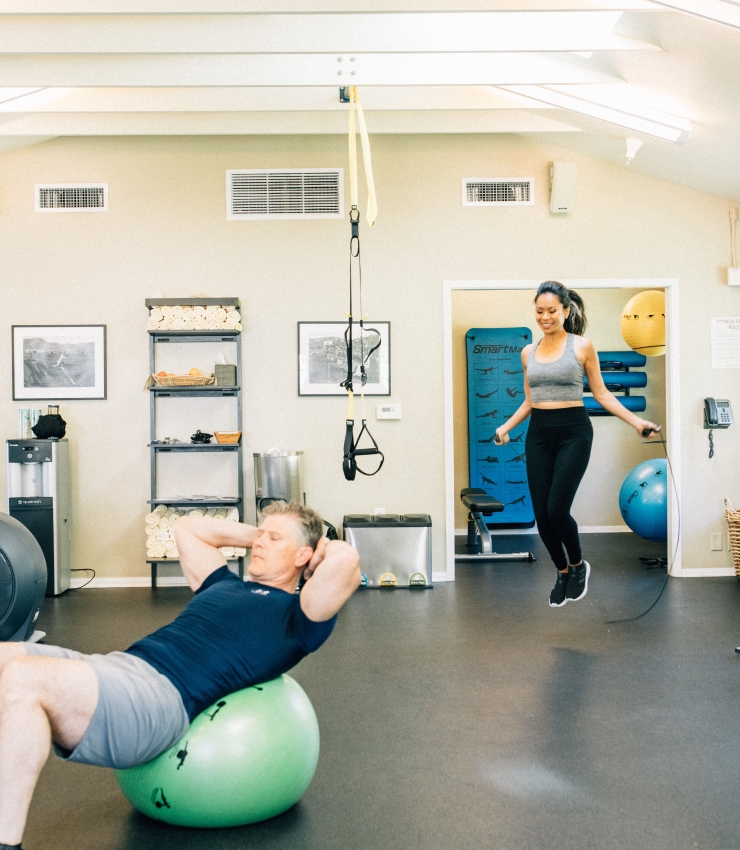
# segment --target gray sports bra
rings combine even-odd
[[[558,360],[547,363],[536,362],[535,355],[539,341],[532,347],[527,362],[527,376],[530,389],[530,398],[532,402],[568,401],[580,401],[583,397],[583,388],[584,368],[575,355],[573,334],[568,334],[564,352]]]

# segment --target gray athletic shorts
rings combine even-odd
[[[189,728],[189,719],[180,694],[170,681],[149,664],[138,657],[124,652],[88,655],[61,647],[27,643],[23,644],[28,655],[87,661],[97,676],[99,691],[98,702],[89,726],[78,746],[71,752],[54,744],[54,751],[63,760],[119,769],[131,767],[148,761],[163,752],[179,740]]]

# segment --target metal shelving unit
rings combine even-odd
[[[242,430],[241,363],[241,332],[236,330],[149,331],[149,360],[150,374],[156,374],[157,347],[164,344],[229,342],[236,344],[236,386],[176,387],[150,387],[150,397],[150,492],[151,496],[147,503],[153,506],[161,504],[177,507],[238,507],[240,522],[244,517],[243,462],[241,439],[238,444],[206,444],[166,443],[157,441],[157,401],[163,398],[187,398],[191,397],[234,398],[237,404],[237,430]],[[175,499],[159,498],[158,493],[158,479],[157,456],[166,453],[198,453],[202,452],[218,452],[235,454],[237,459],[237,496],[218,499],[185,498]],[[239,310],[239,298],[145,299],[146,308],[181,305],[185,301],[188,305],[206,307],[210,305],[232,306]],[[151,580],[153,589],[157,587],[158,564],[179,563],[176,559],[146,559],[151,567]],[[243,558],[237,558],[238,572],[243,578],[244,567]]]

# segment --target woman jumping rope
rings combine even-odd
[[[631,425],[642,438],[660,430],[660,426],[639,417],[627,410],[605,386],[593,342],[582,336],[586,326],[585,307],[579,295],[555,281],[546,281],[539,286],[534,302],[537,323],[543,334],[542,339],[524,348],[521,355],[524,372],[525,400],[511,418],[496,430],[496,443],[509,443],[509,433],[531,415],[525,446],[528,480],[538,532],[558,571],[556,583],[550,595],[550,607],[561,607],[569,601],[578,601],[586,595],[591,567],[588,562],[582,559],[578,527],[570,512],[576,492],[588,465],[593,437],[593,428],[583,403],[583,374],[595,399],[607,411]]]

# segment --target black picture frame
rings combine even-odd
[[[107,325],[12,325],[11,329],[12,347],[12,399],[20,401],[96,399],[107,399]]]
[[[346,390],[339,385],[347,378],[346,346],[344,336],[347,322],[317,322],[298,322],[298,396],[346,396]],[[371,356],[366,365],[368,377],[364,390],[365,396],[389,396],[391,392],[391,321],[367,321],[365,326],[364,347],[365,356],[377,341],[376,333],[380,334],[382,344]],[[360,354],[359,326],[356,322],[353,327],[355,378],[355,393],[360,394],[359,366]]]

